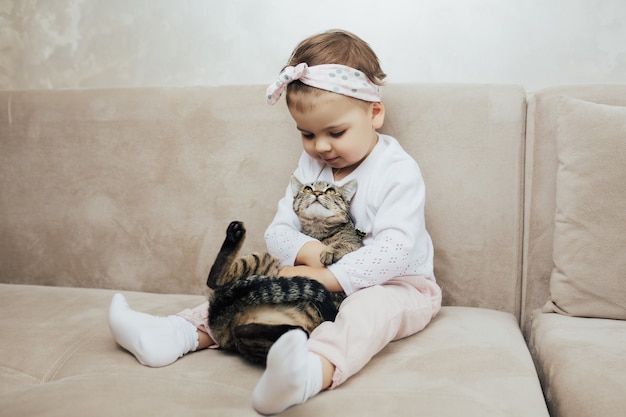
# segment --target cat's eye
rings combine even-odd
[[[306,186],[303,188],[303,192],[308,193],[312,193],[313,191],[312,187],[308,186]]]
[[[325,190],[325,193],[329,195],[334,195],[336,192],[337,191],[333,188],[329,188]]]

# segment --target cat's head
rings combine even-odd
[[[317,181],[303,185],[295,176],[291,176],[291,185],[294,196],[293,206],[294,210],[301,220],[315,220],[324,221],[336,224],[349,222],[350,217],[349,210],[351,201],[357,190],[357,180],[355,179],[348,182],[342,186],[328,182],[322,181]]]

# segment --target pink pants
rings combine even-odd
[[[441,308],[442,293],[438,285],[422,276],[407,276],[397,279],[391,280],[382,285],[378,285],[359,290],[345,299],[340,307],[339,312],[334,322],[324,322],[312,332],[308,342],[310,350],[328,359],[336,368],[331,389],[337,387],[363,368],[371,359],[389,343],[414,334],[424,329]],[[211,336],[208,326],[208,302],[193,309],[188,309],[178,314]]]
[[[424,329],[441,308],[442,293],[437,284],[421,276],[404,277],[400,279],[387,281],[384,285],[378,285],[362,289],[352,294],[343,301],[338,314],[334,322],[325,322],[313,331],[309,340],[309,349],[326,358],[336,367],[331,388],[335,388],[360,370],[379,352],[390,342],[412,335]]]
[[[192,309],[186,309],[177,314],[185,319],[195,326],[198,330],[202,331],[210,336],[212,340],[215,340],[209,327],[208,322],[208,311],[209,305],[208,301]],[[215,346],[210,347],[217,347],[217,345],[213,345]]]

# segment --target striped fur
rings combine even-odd
[[[361,247],[363,235],[360,231],[356,230],[350,214],[349,205],[356,191],[357,184],[355,179],[340,187],[329,182],[319,181],[305,185],[301,184],[296,178],[292,177],[291,184],[294,197],[293,207],[300,220],[302,233],[306,234],[319,240],[328,247],[320,256],[321,264],[328,265],[334,263],[347,254]]]
[[[305,277],[278,277],[281,262],[266,252],[237,257],[247,233],[242,222],[234,221],[228,227],[226,237],[208,276],[207,285],[210,289],[209,325],[214,337],[221,348],[237,352],[253,363],[264,364],[269,348],[282,334],[291,329],[300,328],[309,333],[323,321],[334,320],[340,303],[346,295],[330,293],[318,282]],[[362,234],[355,229],[349,214],[349,203],[356,190],[356,181],[351,182],[342,187],[323,182],[301,185],[294,176],[292,183],[294,190],[294,209],[302,223],[302,231],[318,239],[329,247],[319,258],[325,264],[332,264],[346,254],[362,246]]]

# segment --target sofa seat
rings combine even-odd
[[[624,361],[624,348],[626,344],[626,321],[606,319],[570,317],[553,313],[546,313],[536,310],[532,318],[532,337],[530,341],[530,347],[543,382],[551,417],[604,416],[618,417],[626,415],[626,403],[623,399],[626,388],[626,361]]]
[[[248,364],[238,357],[219,350],[207,350],[188,355],[171,365],[163,368],[150,368],[140,365],[135,358],[116,345],[110,334],[107,323],[108,305],[113,294],[112,290],[0,284],[0,331],[2,335],[0,374],[0,410],[7,416],[160,416],[255,416],[250,403],[251,393],[262,372],[261,368]],[[516,320],[511,314],[488,309],[465,307],[444,307],[431,325],[420,334],[390,344],[358,374],[332,393],[322,393],[305,404],[288,410],[284,416],[357,415],[379,415],[496,416],[548,416],[533,363]],[[204,296],[159,294],[126,291],[125,295],[134,308],[154,314],[167,315],[202,302]],[[407,410],[407,404],[414,404],[413,409]]]

